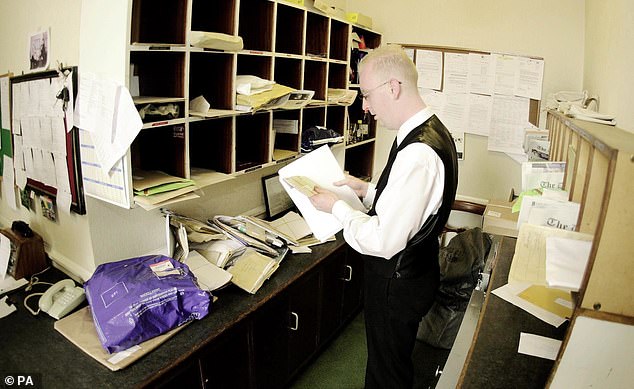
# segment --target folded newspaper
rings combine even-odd
[[[582,120],[587,121],[614,126],[616,125],[616,118],[612,115],[603,114],[587,109],[573,105],[571,105],[568,114],[568,116]]]

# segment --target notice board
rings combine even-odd
[[[0,75],[0,151],[0,175],[2,175],[3,169],[3,164],[4,156],[13,157],[11,137],[10,114],[10,82],[11,73]]]
[[[81,172],[78,129],[72,123],[74,105],[77,87],[77,67],[70,67],[56,70],[33,73],[12,77],[10,81],[11,97],[13,152],[16,181],[22,189],[20,181],[24,181],[24,190],[55,199],[58,207],[63,202],[70,202],[70,210],[79,214],[86,214]]]
[[[512,154],[523,154],[522,145],[525,129],[538,126],[544,63],[543,58],[531,56],[490,52],[463,48],[410,44],[400,44],[405,50],[416,65],[419,75],[418,88],[426,104],[435,111],[454,137],[459,154],[464,145],[459,145],[459,140],[464,141],[464,132],[489,137],[488,150],[504,152]]]

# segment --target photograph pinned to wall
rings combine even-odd
[[[20,190],[20,194],[21,202],[22,206],[31,211],[35,211],[35,193],[32,189],[28,188],[23,189],[25,190]]]
[[[47,30],[37,32],[30,35],[29,40],[29,52],[30,71],[36,71],[44,70],[48,69],[50,60],[50,29],[45,29]]]
[[[40,198],[41,207],[43,216],[52,221],[55,222],[57,218],[57,214],[55,204],[53,198],[46,195],[41,195]]]

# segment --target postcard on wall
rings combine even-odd
[[[30,34],[28,43],[29,51],[28,49],[30,67],[28,68],[32,71],[46,70],[49,66],[50,60],[50,28],[45,30]]]

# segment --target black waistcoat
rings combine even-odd
[[[408,242],[406,247],[389,260],[380,257],[366,256],[365,270],[388,278],[395,277],[413,277],[422,275],[426,273],[437,277],[438,270],[438,237],[449,216],[455,198],[458,178],[458,166],[455,145],[448,130],[434,114],[426,121],[408,134],[397,148],[393,145],[390,155],[377,184],[374,203],[368,214],[376,216],[375,205],[387,183],[389,175],[398,152],[410,144],[415,143],[424,143],[430,146],[442,160],[445,169],[444,188],[442,204],[437,214],[428,217],[421,229]],[[417,193],[410,193],[412,197]]]

